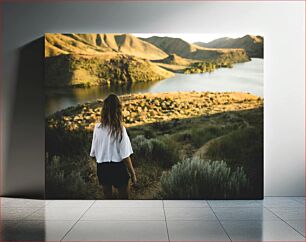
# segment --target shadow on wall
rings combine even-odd
[[[45,179],[44,150],[44,90],[43,85],[44,81],[44,38],[42,37],[20,48],[19,50],[19,57],[15,89],[15,97],[11,99],[14,103],[10,112],[10,126],[8,141],[8,153],[6,163],[3,171],[4,179],[3,196],[13,197],[44,198],[44,183]]]

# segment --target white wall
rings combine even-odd
[[[9,146],[11,142],[10,131],[12,120],[12,103],[14,103],[16,82],[13,69],[17,67],[17,60],[14,51],[23,45],[41,36],[46,32],[115,32],[144,33],[148,32],[167,33],[247,33],[262,34],[265,39],[265,64],[264,68],[265,78],[265,196],[297,196],[304,195],[305,161],[305,45],[305,29],[304,2],[284,2],[280,1],[272,2],[230,2],[226,1],[206,2],[158,2],[128,2],[100,3],[96,2],[84,3],[79,2],[53,3],[5,3],[3,11],[4,17],[4,95],[4,115],[1,119],[4,123],[4,167],[10,164]],[[43,188],[44,173],[43,168],[43,151],[37,151],[33,145],[33,152],[39,152],[42,159],[32,160],[28,169],[23,165],[22,170],[16,161],[10,177],[6,176],[6,184],[3,194],[17,194],[24,190],[31,191],[31,187],[40,180],[39,189]],[[43,116],[32,116],[37,120],[43,122]],[[21,177],[13,182],[14,172]],[[34,171],[32,166],[36,163],[39,168]],[[42,136],[35,141],[44,142]],[[25,152],[21,149],[13,152]]]

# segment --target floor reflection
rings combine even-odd
[[[114,201],[108,200],[37,200],[23,199],[1,198],[1,221],[0,228],[2,241],[84,241],[88,240],[97,241],[143,241],[147,240],[154,241],[217,241],[232,241],[305,241],[305,197],[266,197],[263,201],[253,200],[238,201],[232,200],[228,201],[196,200],[192,201],[182,200],[136,200],[132,201],[118,200]]]

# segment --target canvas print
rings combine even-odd
[[[50,33],[45,35],[45,95],[46,99],[45,122],[45,194],[47,199],[261,199],[263,195],[263,114],[264,99],[263,90],[263,51],[264,39],[261,35],[246,33],[240,34],[126,33],[112,33],[74,34]]]

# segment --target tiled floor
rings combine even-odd
[[[1,236],[1,241],[5,240],[66,241],[305,241],[305,197],[267,197],[262,201],[206,201],[202,200],[192,201],[156,200],[152,201],[92,200],[37,200],[1,198],[1,224],[0,228]]]

